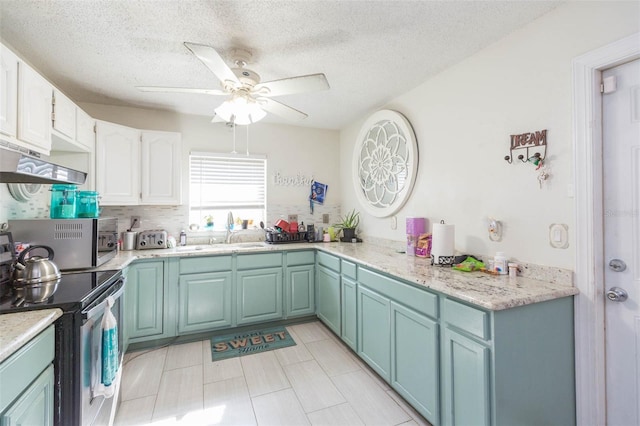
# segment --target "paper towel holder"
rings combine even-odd
[[[431,265],[444,266],[452,266],[455,264],[455,260],[456,256],[455,255],[437,256],[437,260],[435,255],[431,253]],[[446,221],[442,220],[441,219],[440,224],[444,225]]]

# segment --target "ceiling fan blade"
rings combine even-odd
[[[330,87],[325,75],[321,73],[316,74],[294,77],[260,83],[253,90],[254,93],[258,92],[262,96],[278,96],[302,93],[307,93],[317,91],[326,90]],[[260,90],[262,89],[269,89],[265,92]]]
[[[213,73],[223,84],[227,81],[230,81],[239,85],[241,84],[237,77],[214,48],[210,46],[187,42],[183,44],[210,69]]]
[[[262,97],[257,99],[258,103],[262,109],[270,113],[274,114],[292,121],[299,121],[306,118],[308,115],[298,110],[269,98]]]
[[[194,93],[198,94],[219,95],[228,95],[228,93],[220,89],[206,89],[190,88],[168,87],[142,86],[136,86],[137,89],[144,92],[159,92],[182,93]]]

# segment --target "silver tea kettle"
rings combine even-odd
[[[47,246],[41,245],[35,245],[21,252],[14,265],[12,279],[12,284],[20,286],[35,284],[57,280],[61,277],[60,269],[52,262],[54,255],[53,249]],[[37,249],[45,249],[48,253],[46,257],[38,256],[32,256],[26,260],[25,258],[28,253]]]

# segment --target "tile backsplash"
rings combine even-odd
[[[50,203],[50,185],[42,185],[39,191],[27,202],[17,202],[10,193],[7,184],[0,183],[0,224],[12,219],[48,218],[50,213],[49,207]]]
[[[118,218],[119,233],[127,230],[130,226],[130,220],[132,216],[140,216],[141,220],[140,227],[136,230],[163,229],[170,235],[177,237],[182,229],[188,229],[189,206],[185,205],[179,206],[102,206],[101,216]],[[12,219],[49,218],[50,210],[50,185],[43,185],[33,198],[26,202],[18,202],[11,195],[6,184],[0,184],[0,224]],[[326,227],[338,221],[340,213],[340,206],[314,205],[314,214],[310,213],[309,205],[273,204],[268,206],[266,226],[274,224],[276,220],[282,218],[287,219],[290,214],[298,214],[298,222]],[[188,233],[200,237],[213,236],[213,232]],[[323,214],[328,214],[329,224],[323,224]]]

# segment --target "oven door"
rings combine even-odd
[[[123,349],[123,335],[124,331],[122,294],[124,294],[125,280],[121,278],[92,303],[82,312],[83,322],[81,329],[81,367],[80,376],[82,381],[81,390],[81,425],[108,424],[116,398],[115,395],[107,397],[101,394],[102,368],[102,322],[107,309],[107,297],[111,296],[114,300],[111,310],[118,324],[118,372],[115,380],[112,385],[117,392],[122,371]]]

